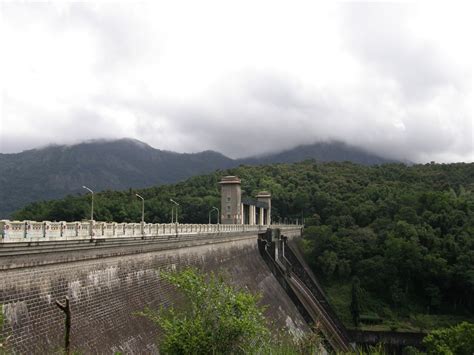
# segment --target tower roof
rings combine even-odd
[[[267,198],[271,197],[271,193],[267,191],[261,191],[257,194],[257,198],[261,197],[260,198],[266,197],[264,198],[269,197]]]
[[[220,180],[219,184],[241,184],[241,179],[236,176],[224,176],[226,177],[222,177],[221,182]]]

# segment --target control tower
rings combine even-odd
[[[241,192],[241,181],[239,177],[233,176],[226,176],[222,178],[219,184],[221,185],[221,217],[220,219],[222,224],[242,224],[242,215]]]

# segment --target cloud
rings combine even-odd
[[[472,46],[467,40],[470,24],[468,4],[455,3],[443,6],[426,3],[300,3],[291,5],[271,2],[243,2],[231,6],[212,1],[195,4],[178,1],[171,4],[149,2],[110,4],[73,3],[64,5],[55,3],[1,5],[3,42],[8,54],[1,59],[2,88],[0,114],[0,151],[13,152],[50,143],[72,143],[93,138],[111,138],[130,137],[140,139],[158,148],[183,152],[213,149],[234,157],[265,153],[317,141],[337,139],[389,157],[419,161],[474,161],[472,105]]]
[[[433,35],[428,38],[420,38],[413,29],[413,17],[406,4],[396,3],[375,3],[363,5],[352,3],[346,5],[342,12],[343,24],[343,37],[348,46],[358,58],[362,62],[380,75],[395,80],[399,86],[404,99],[409,101],[413,100],[428,99],[430,95],[435,95],[434,90],[447,86],[452,86],[458,90],[466,89],[466,82],[465,77],[471,70],[470,62],[456,63],[456,58],[450,58],[452,48],[447,47]],[[449,18],[449,10],[442,16],[435,16],[438,26],[445,22],[448,16],[448,24],[456,26],[458,19],[453,16]],[[460,28],[459,33],[468,29]],[[425,26],[424,22],[417,26]]]

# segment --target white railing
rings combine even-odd
[[[200,234],[213,233],[257,232],[266,230],[269,226],[265,225],[223,224],[188,224],[170,223],[166,224],[140,223],[92,222],[88,221],[76,222],[55,222],[45,221],[41,222],[31,221],[18,221],[0,220],[0,243],[9,242],[69,240],[130,237],[165,236],[196,235]],[[302,227],[301,225],[279,225],[271,225],[284,230],[298,229]]]

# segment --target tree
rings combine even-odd
[[[410,320],[413,325],[419,329],[419,332],[422,332],[426,330],[431,328],[433,324],[432,323],[431,319],[428,315],[422,314],[414,314],[410,315]]]
[[[359,327],[360,319],[360,310],[361,312],[360,299],[361,293],[360,282],[359,278],[355,276],[352,281],[351,301],[350,308],[353,321],[355,327]]]
[[[173,308],[156,310],[147,308],[139,314],[147,317],[160,327],[163,333],[160,343],[160,353],[167,354],[243,354],[265,346],[270,334],[263,315],[263,308],[257,305],[259,297],[246,291],[238,290],[225,283],[223,279],[212,273],[208,278],[194,269],[190,268],[177,273],[161,273],[160,275],[185,295],[187,307],[177,309]]]
[[[180,221],[188,223],[208,223],[208,210],[220,203],[218,182],[224,175],[236,175],[242,178],[243,195],[252,196],[259,191],[267,189],[272,193],[272,214],[277,222],[281,218],[300,218],[303,209],[306,218],[305,229],[304,254],[310,266],[328,286],[344,283],[351,287],[349,276],[358,275],[364,294],[364,307],[376,313],[386,306],[404,315],[416,310],[426,309],[429,313],[454,313],[470,317],[474,311],[474,186],[473,176],[474,163],[413,165],[394,164],[366,167],[348,163],[318,163],[309,161],[295,164],[275,164],[264,166],[245,166],[195,177],[173,185],[162,185],[140,190],[97,192],[97,220],[105,219],[120,222],[140,221],[140,205],[134,193],[146,196],[146,222],[170,222],[169,197],[181,202]],[[69,196],[62,200],[36,202],[15,213],[12,218],[30,220],[58,220],[75,221],[87,217],[90,212],[90,196]],[[344,309],[349,310],[350,296],[344,299],[347,303]]]
[[[452,327],[435,330],[431,332],[423,339],[423,343],[425,346],[428,354],[437,354],[450,355],[454,354],[459,355],[472,355],[474,352],[474,324],[466,322],[461,323]]]
[[[325,276],[329,279],[331,278],[335,271],[338,263],[338,257],[336,253],[332,251],[325,251],[322,256],[318,258],[318,261],[323,272]]]

